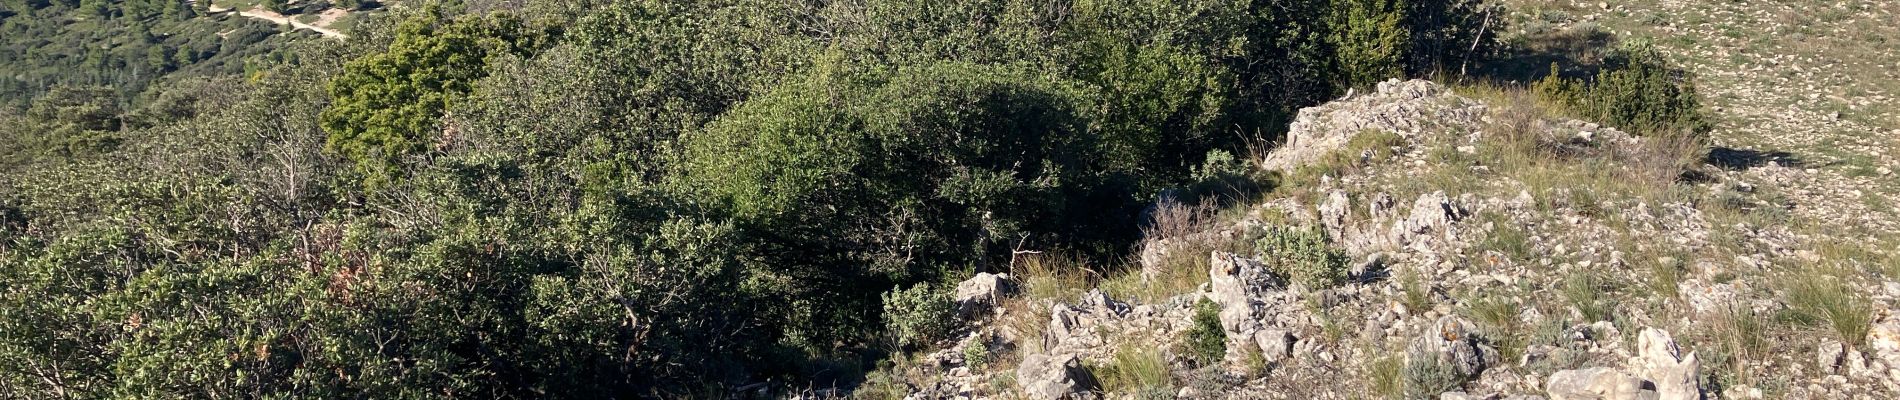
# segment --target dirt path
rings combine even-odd
[[[252,10],[237,11],[238,15],[251,18],[260,19],[283,25],[289,25],[295,28],[309,30],[330,38],[341,39],[346,39],[347,35],[335,30],[301,22],[294,19],[277,13],[259,9],[250,9]],[[233,10],[215,5],[209,5],[208,10],[214,14]]]

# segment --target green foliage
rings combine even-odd
[[[991,360],[991,353],[989,347],[984,342],[980,341],[972,341],[961,348],[960,353],[965,364],[967,366],[973,370],[980,370],[989,364]]]
[[[1627,43],[1605,58],[1600,72],[1590,80],[1564,78],[1553,73],[1534,85],[1533,89],[1539,96],[1583,117],[1617,127],[1636,134],[1673,135],[1695,138],[1704,137],[1711,126],[1703,115],[1692,75],[1674,67],[1650,43],[1638,41]]]
[[[393,41],[386,50],[349,62],[328,86],[334,103],[321,114],[322,126],[330,135],[326,148],[354,161],[370,187],[383,186],[399,176],[398,165],[404,157],[422,152],[441,139],[437,131],[442,113],[471,92],[477,80],[487,75],[489,60],[502,54],[527,54],[534,49],[536,38],[522,23],[502,13],[480,18],[449,19],[436,10],[403,21],[395,28]]]
[[[942,335],[950,306],[937,282],[966,269],[1016,269],[1034,291],[1061,293],[1098,278],[1137,238],[1139,206],[1166,189],[1240,193],[1251,169],[1233,154],[1278,134],[1296,110],[1334,96],[1358,57],[1380,57],[1378,74],[1417,74],[1421,60],[1450,54],[1418,43],[1440,39],[1434,5],[1366,2],[1357,14],[1330,0],[1084,2],[1061,8],[1020,0],[838,2],[823,6],[760,0],[526,2],[514,16],[455,14],[490,5],[419,7],[368,20],[348,41],[312,40],[248,18],[198,17],[181,2],[7,1],[0,22],[0,152],[0,360],[0,397],[524,398],[717,397],[746,382],[851,382],[878,357],[876,339],[889,331],[913,346]],[[1167,365],[1152,348],[1117,355],[1130,392],[1171,396]],[[1337,283],[1340,274],[1295,265],[1336,255],[1311,246],[1282,255],[1285,273],[1314,284]],[[1216,317],[1201,316],[1203,345],[1223,345]],[[907,392],[893,376],[879,374],[867,387]],[[1330,37],[1370,46],[1338,53]],[[1048,251],[1049,258],[1015,256],[1018,249]]]
[[[919,284],[907,289],[894,289],[882,295],[886,327],[902,346],[923,346],[947,338],[955,327],[956,317],[956,305],[951,301],[949,292],[929,284]]]
[[[1433,399],[1446,392],[1459,389],[1467,377],[1458,372],[1455,368],[1441,360],[1434,354],[1427,351],[1414,350],[1407,351],[1399,376],[1403,386],[1401,399]]]
[[[1343,251],[1333,246],[1325,233],[1317,229],[1274,227],[1256,242],[1256,250],[1269,267],[1292,282],[1302,285],[1310,289],[1326,289],[1342,284],[1347,277],[1348,259]]]
[[[1341,79],[1346,86],[1363,87],[1388,79],[1402,76],[1406,71],[1411,31],[1401,25],[1406,13],[1403,0],[1336,0],[1333,8],[1334,28],[1327,39],[1337,48],[1335,56],[1342,75]]]
[[[1832,274],[1816,271],[1809,271],[1786,279],[1784,293],[1794,320],[1812,326],[1824,327],[1832,331],[1841,342],[1853,347],[1863,346],[1871,326],[1873,315],[1872,305],[1858,291]]]
[[[54,160],[66,160],[109,152],[120,143],[121,113],[115,96],[108,88],[59,86],[34,101],[23,117],[8,126],[19,131],[7,136],[12,142],[0,150],[0,159],[15,162]]]
[[[1219,363],[1226,356],[1226,334],[1221,325],[1218,305],[1207,299],[1202,299],[1194,305],[1194,313],[1192,317],[1190,329],[1185,333],[1184,347],[1188,356],[1202,365],[1213,365]]]
[[[1577,272],[1565,278],[1562,288],[1562,294],[1569,305],[1579,311],[1585,320],[1591,322],[1607,320],[1614,309],[1614,305],[1609,300],[1604,298],[1604,292],[1609,289],[1605,282],[1594,273],[1586,272]]]
[[[200,18],[183,2],[161,0],[89,1],[79,8],[80,2],[30,0],[0,4],[0,77],[0,109],[23,109],[58,86],[108,88],[110,95],[101,97],[128,108],[152,85],[169,79],[223,75],[242,71],[246,64],[274,57],[273,53],[302,35],[281,35],[272,23],[246,18]]]
[[[1105,182],[1108,169],[1094,163],[1093,142],[1078,114],[1080,100],[1064,87],[1014,69],[953,63],[884,73],[826,69],[785,84],[732,110],[686,141],[680,185],[716,203],[746,226],[771,234],[760,239],[775,268],[765,272],[797,283],[780,287],[786,299],[809,299],[815,309],[832,310],[866,302],[833,289],[878,284],[878,280],[914,281],[931,278],[935,265],[982,265],[1007,256],[1008,245],[1060,246],[1067,244],[1104,253],[1115,247],[1087,247],[1121,242],[1132,235],[1133,204],[1128,189]],[[792,320],[823,338],[857,322],[835,320]],[[840,317],[829,311],[810,316]]]

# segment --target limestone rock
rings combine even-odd
[[[1656,398],[1656,392],[1643,390],[1641,380],[1611,368],[1600,367],[1560,371],[1552,374],[1547,380],[1545,389],[1551,400],[1632,400]]]
[[[1092,377],[1082,365],[1081,360],[1073,355],[1053,356],[1041,354],[1032,354],[1023,359],[1016,371],[1017,381],[1026,396],[1032,399],[1070,399],[1077,398],[1087,390],[1094,386]]]
[[[995,306],[1005,297],[1014,292],[1015,286],[1007,274],[994,274],[985,272],[959,283],[956,287],[954,301],[958,304],[960,315],[970,317],[986,311]]]
[[[1636,366],[1638,374],[1652,383],[1662,400],[1697,400],[1702,398],[1698,382],[1699,370],[1699,361],[1695,354],[1682,355],[1680,350],[1670,334],[1660,329],[1647,328],[1639,334],[1638,347],[1639,351]]]

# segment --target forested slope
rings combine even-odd
[[[915,1],[622,1],[412,4],[340,41],[252,37],[256,24],[200,17],[180,5],[8,4],[1,66],[15,75],[6,98],[21,105],[0,133],[0,397],[366,398],[718,397],[749,383],[769,382],[768,391],[855,384],[877,361],[916,348],[886,311],[981,271],[1005,271],[1019,252],[1061,253],[1096,262],[1091,274],[1117,273],[1156,199],[1245,194],[1278,181],[1237,166],[1236,155],[1273,146],[1298,109],[1387,78],[1456,73],[1494,53],[1492,7],[1459,0]],[[1682,77],[1657,73],[1629,90],[1677,84]],[[1553,90],[1592,100],[1592,80]],[[172,76],[144,90],[152,74],[175,70]]]

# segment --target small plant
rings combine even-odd
[[[1257,250],[1272,268],[1293,282],[1311,289],[1322,289],[1340,285],[1346,278],[1347,258],[1343,251],[1333,247],[1323,231],[1316,229],[1301,229],[1280,227],[1270,229],[1267,235],[1257,241]]]
[[[1408,313],[1415,314],[1421,313],[1430,306],[1431,294],[1431,287],[1422,279],[1417,271],[1409,269],[1400,275],[1399,280],[1402,292],[1402,302]]]
[[[1749,376],[1744,369],[1749,361],[1755,360],[1764,355],[1767,343],[1763,336],[1763,327],[1760,320],[1752,308],[1744,304],[1731,303],[1714,322],[1714,329],[1722,352],[1735,359],[1728,363],[1734,368],[1733,374],[1738,377]]]
[[[1103,391],[1110,393],[1126,394],[1138,399],[1172,399],[1174,394],[1171,372],[1166,361],[1160,353],[1153,348],[1130,344],[1119,348],[1108,364],[1093,369],[1096,376],[1100,377]]]
[[[1194,305],[1194,313],[1192,317],[1192,327],[1186,332],[1183,344],[1187,355],[1201,365],[1212,365],[1221,361],[1226,353],[1226,334],[1221,324],[1219,313],[1220,309],[1217,304],[1204,298]]]
[[[982,341],[978,340],[969,342],[960,349],[965,365],[973,370],[980,369],[987,365],[990,361],[991,355],[987,345]]]
[[[1568,302],[1580,312],[1586,321],[1602,321],[1607,319],[1611,311],[1610,305],[1602,299],[1603,292],[1606,288],[1595,274],[1587,272],[1579,272],[1566,278],[1563,288],[1563,295]]]
[[[1436,355],[1430,353],[1417,351],[1408,351],[1401,375],[1404,383],[1403,397],[1407,399],[1427,399],[1436,398],[1442,393],[1454,390],[1461,386],[1466,377],[1461,374],[1454,368],[1440,361]]]
[[[1651,278],[1645,282],[1651,292],[1667,299],[1676,299],[1679,294],[1678,286],[1686,272],[1684,264],[1680,259],[1672,257],[1666,257],[1655,261],[1651,266]]]
[[[1405,386],[1402,375],[1404,360],[1398,357],[1388,356],[1374,360],[1367,367],[1367,374],[1372,384],[1371,389],[1374,395],[1385,398],[1400,398],[1403,394]]]
[[[1535,255],[1530,236],[1524,229],[1517,226],[1506,215],[1493,213],[1490,218],[1494,228],[1484,240],[1484,247],[1493,250],[1497,251],[1514,262],[1520,262],[1531,260]]]
[[[1471,302],[1466,308],[1466,314],[1479,325],[1480,330],[1484,333],[1484,338],[1492,342],[1499,350],[1503,360],[1515,360],[1522,354],[1526,346],[1526,337],[1523,333],[1522,321],[1519,317],[1520,306],[1518,302],[1506,298],[1486,296]]]
[[[1792,312],[1796,314],[1796,320],[1805,322],[1811,325],[1825,325],[1833,330],[1841,341],[1851,346],[1859,347],[1864,344],[1866,336],[1870,328],[1873,311],[1869,302],[1852,287],[1831,274],[1816,271],[1792,275],[1786,289],[1786,299]]]
[[[901,346],[918,346],[927,345],[948,336],[954,327],[955,315],[957,310],[947,291],[941,290],[929,284],[919,284],[907,289],[895,289],[882,295],[886,326]]]

